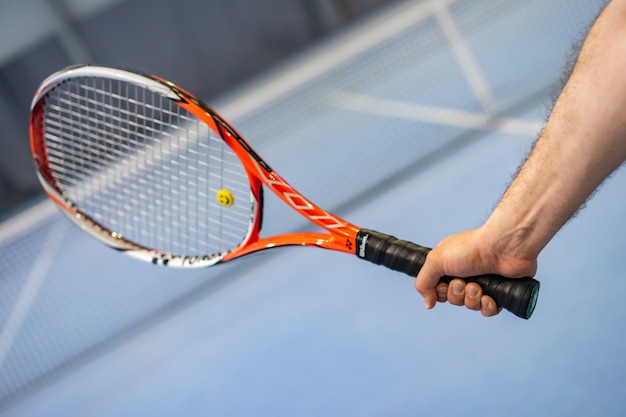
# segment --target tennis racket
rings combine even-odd
[[[233,127],[213,110],[191,94],[158,76],[107,66],[82,65],[67,68],[48,77],[37,91],[32,103],[30,123],[31,147],[39,179],[47,194],[76,225],[109,246],[141,260],[160,265],[188,268],[208,267],[266,249],[290,245],[319,247],[343,252],[415,277],[422,266],[430,249],[383,233],[358,227],[315,205],[292,187],[265,162]],[[534,311],[540,283],[532,278],[508,279],[494,274],[464,279],[479,284],[485,294],[491,296],[498,305],[527,320]],[[274,193],[286,204],[323,230],[261,237],[264,187]],[[442,277],[448,283],[451,277]]]

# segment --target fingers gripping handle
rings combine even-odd
[[[415,277],[425,262],[427,255],[431,249],[378,232],[361,228],[357,236],[357,242],[356,253],[358,257],[369,261],[409,275]],[[521,278],[515,279],[507,278],[497,275],[485,275],[483,276],[463,278],[466,282],[475,282],[480,285],[484,294],[493,298],[498,306],[508,310],[517,316],[526,319],[530,318],[535,308],[540,283],[532,278]],[[440,281],[449,283],[452,277],[442,277]]]

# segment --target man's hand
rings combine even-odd
[[[482,229],[477,229],[449,236],[427,255],[426,262],[418,274],[415,283],[415,287],[424,297],[426,308],[431,309],[435,306],[436,302],[449,302],[454,305],[463,305],[472,310],[481,311],[484,316],[492,316],[498,314],[501,310],[492,298],[483,294],[480,286],[475,283],[466,284],[462,279],[454,279],[448,284],[438,282],[442,276],[467,277],[493,273],[509,277],[517,277],[534,276],[537,268],[536,259],[524,260],[515,259],[498,250],[498,245],[491,243]]]

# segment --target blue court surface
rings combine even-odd
[[[621,416],[626,408],[626,337],[624,332],[626,280],[626,172],[622,169],[609,179],[581,213],[560,232],[541,255],[538,276],[543,285],[535,315],[526,322],[507,313],[488,319],[462,308],[442,304],[427,312],[409,277],[340,253],[308,248],[285,248],[205,270],[177,270],[141,263],[110,250],[75,228],[44,197],[0,224],[0,416],[516,416]],[[486,219],[542,127],[570,46],[593,20],[603,2],[578,0],[488,2],[488,0],[401,2],[336,35],[228,95],[211,100],[211,104],[233,123],[274,169],[311,200],[358,225],[431,246],[449,234],[478,226]],[[310,229],[305,220],[268,196],[264,234]]]

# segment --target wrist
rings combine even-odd
[[[492,258],[492,262],[498,265],[498,274],[511,277],[532,276],[536,269],[536,258],[544,245],[536,243],[537,224],[533,221],[523,222],[517,222],[509,217],[499,218],[498,213],[494,212],[484,225],[477,229],[479,238]]]

